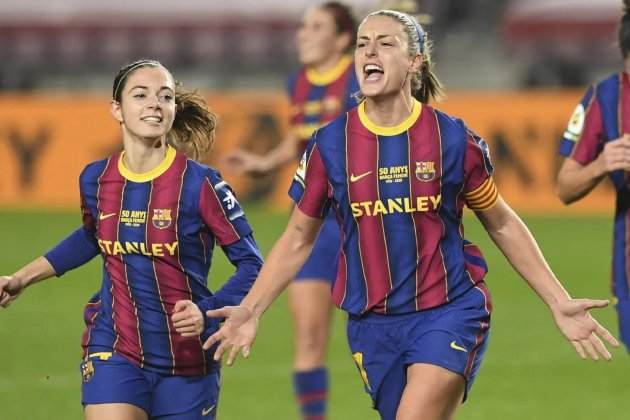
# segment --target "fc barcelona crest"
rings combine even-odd
[[[171,209],[154,209],[152,218],[152,222],[154,227],[160,229],[164,229],[168,228],[171,224],[172,220],[171,213]]]
[[[85,383],[89,382],[92,378],[94,374],[94,368],[93,364],[91,360],[85,360],[81,365],[82,380]]]
[[[435,169],[435,163],[432,161],[417,161],[416,164],[415,175],[418,180],[423,182],[427,182],[432,181],[435,177],[436,172]]]

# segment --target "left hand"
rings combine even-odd
[[[609,300],[573,299],[568,299],[555,303],[551,308],[552,314],[556,323],[563,334],[571,343],[582,359],[586,359],[589,355],[594,360],[599,360],[600,355],[609,361],[612,357],[602,340],[603,339],[614,347],[618,347],[619,343],[608,330],[607,330],[592,317],[589,311],[596,308],[603,308],[609,305]]]
[[[204,331],[204,317],[201,311],[196,304],[189,300],[176,301],[171,319],[176,331],[184,337],[189,337],[198,336]]]

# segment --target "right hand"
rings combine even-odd
[[[227,361],[228,366],[232,365],[239,351],[245,359],[249,357],[251,347],[256,337],[258,325],[258,318],[247,308],[243,306],[229,306],[218,309],[206,311],[206,316],[213,318],[226,318],[220,329],[208,338],[202,347],[206,350],[216,343],[220,342],[219,346],[215,352],[214,356],[214,360],[219,361],[222,357],[223,353],[230,349]]]
[[[223,163],[227,169],[237,174],[259,175],[269,172],[269,168],[266,167],[264,160],[264,156],[260,156],[244,150],[242,149],[236,149],[226,154],[223,160]]]
[[[20,295],[24,288],[24,285],[14,276],[0,276],[0,307],[7,308],[10,304],[13,301]]]
[[[600,154],[598,158],[601,175],[617,170],[630,170],[630,134],[626,133],[617,139],[605,143],[603,151]]]

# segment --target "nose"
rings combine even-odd
[[[148,98],[148,106],[152,108],[159,108],[161,104],[160,105],[160,100],[158,95],[149,95]]]
[[[365,55],[368,57],[372,57],[376,56],[377,50],[376,45],[375,43],[369,42],[366,46],[365,51]]]

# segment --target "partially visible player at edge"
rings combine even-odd
[[[274,170],[291,161],[299,161],[313,132],[357,104],[354,94],[360,91],[350,56],[355,44],[356,22],[349,7],[339,2],[327,2],[310,9],[305,13],[302,24],[297,33],[297,43],[299,58],[302,68],[289,78],[288,87],[291,104],[291,128],[279,146],[264,156],[259,156],[245,150],[236,150],[226,156],[227,168],[238,173],[259,174]],[[334,212],[328,213],[310,256],[288,289],[289,306],[294,324],[294,365],[293,380],[295,396],[303,418],[323,420],[326,415],[329,384],[328,373],[325,363],[331,320],[331,286],[335,278],[341,239]]]
[[[88,164],[79,178],[83,226],[42,257],[38,258],[12,275],[0,277],[0,305],[7,307],[27,287],[53,276],[58,276],[87,262],[100,253],[104,260],[102,287],[86,310],[86,327],[82,344],[84,350],[82,396],[85,418],[91,420],[182,420],[215,418],[220,384],[220,365],[212,359],[213,349],[202,349],[202,341],[219,328],[217,321],[206,321],[202,311],[238,303],[250,288],[262,264],[262,259],[245,216],[231,189],[215,170],[188,158],[203,158],[213,142],[216,118],[197,94],[184,91],[165,67],[155,60],[140,60],[122,67],[114,81],[111,110],[122,131],[123,151],[103,160]],[[213,295],[206,285],[215,242],[219,244],[236,269],[235,274]]]
[[[615,188],[617,195],[614,228],[612,282],[611,287],[618,316],[620,338],[630,353],[630,249],[628,245],[630,224],[630,190],[628,184],[628,173],[630,166],[630,0],[624,0],[624,10],[619,29],[619,44],[624,61],[624,69],[589,87],[573,114],[561,142],[560,154],[565,157],[558,175],[557,186],[557,194],[566,205],[579,200],[588,194],[604,177],[608,176]]]
[[[307,149],[303,165],[299,168],[289,193],[297,204],[285,231],[274,246],[254,286],[239,306],[208,311],[207,316],[227,318],[220,330],[206,341],[205,347],[221,342],[214,356],[218,358],[228,351],[227,364],[232,364],[239,351],[247,357],[256,334],[259,318],[287,285],[307,257],[329,206],[335,209],[343,239],[338,275],[333,288],[333,302],[349,313],[348,341],[367,390],[383,419],[451,420],[471,386],[486,350],[492,305],[484,280],[487,270],[481,251],[463,237],[462,212],[465,204],[474,211],[494,241],[515,269],[547,305],[558,327],[581,357],[612,358],[600,337],[615,347],[618,343],[612,335],[589,315],[590,309],[608,306],[607,300],[572,299],[552,273],[528,229],[500,196],[492,177],[493,170],[487,145],[462,122],[427,105],[428,99],[440,93],[440,84],[432,71],[430,44],[421,26],[409,15],[384,9],[367,16],[359,26],[354,66],[365,99],[360,105],[316,132]]]

